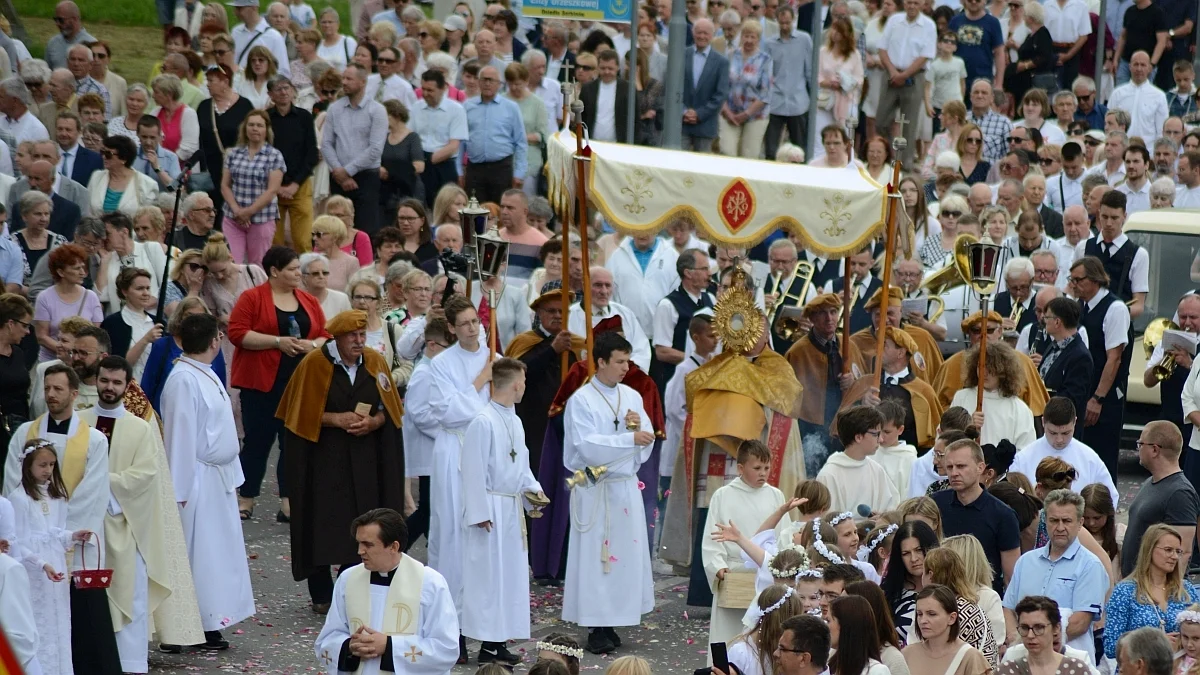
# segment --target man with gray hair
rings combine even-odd
[[[1050,540],[1047,545],[1027,552],[1018,559],[1003,599],[1008,645],[1019,643],[1015,607],[1025,596],[1044,595],[1056,601],[1067,616],[1064,643],[1092,654],[1095,646],[1092,629],[1093,622],[1098,620],[1105,603],[1105,593],[1108,587],[1108,570],[1098,556],[1080,543],[1079,536],[1084,510],[1084,498],[1068,489],[1059,489],[1051,492],[1044,500],[1046,523]],[[1074,583],[1046,583],[1052,578],[1072,579]],[[1068,399],[1055,398],[1050,401],[1072,406]],[[1078,443],[1067,434],[1068,443]],[[1047,439],[1041,439],[1034,444],[1048,443]]]
[[[272,2],[268,7],[266,18],[267,23],[283,37],[286,51],[289,62],[299,58],[295,41],[288,29],[291,18],[288,6],[282,2]]]
[[[1165,177],[1174,181],[1179,148],[1178,142],[1166,137],[1161,137],[1153,143],[1153,173],[1150,181]]]
[[[78,81],[73,74],[65,68],[52,70],[49,82],[50,104],[42,107],[39,117],[48,130],[53,125],[58,113],[73,108]]]
[[[614,316],[620,316],[623,334],[632,346],[631,360],[645,371],[650,371],[651,364],[650,342],[641,327],[633,311],[626,306],[612,300],[615,284],[613,273],[602,266],[594,265],[590,269],[592,311],[591,318],[593,328],[599,323]],[[567,322],[567,329],[572,335],[585,336],[584,314],[582,307],[582,295],[579,300],[570,306]]]
[[[75,95],[80,96],[90,93],[94,93],[100,96],[105,104],[104,111],[105,121],[112,116],[112,105],[111,96],[107,88],[91,76],[91,67],[94,56],[93,52],[87,45],[78,44],[71,47],[67,53],[67,68],[76,79]]]
[[[695,349],[687,329],[697,309],[715,307],[715,298],[708,290],[710,277],[708,254],[698,249],[689,249],[680,254],[675,262],[676,271],[681,283],[658,303],[654,314],[653,327],[654,362],[651,366],[650,373],[662,393],[678,365]]]
[[[997,190],[997,203],[1007,210],[1009,217],[1009,234],[1014,234],[1024,196],[1024,186],[1021,180],[1014,178],[1006,178],[1000,184]]]
[[[188,195],[181,205],[179,214],[182,219],[182,225],[176,233],[178,247],[183,250],[194,249],[202,250],[207,242],[207,238],[213,229],[215,220],[215,212],[212,200],[206,192],[198,191]]]
[[[12,135],[16,143],[28,140],[40,140],[50,138],[47,129],[30,109],[34,107],[34,102],[29,90],[20,76],[12,76],[0,81],[0,112],[3,116],[0,120],[0,128]]]
[[[1032,290],[1034,267],[1029,258],[1016,256],[1010,259],[1004,269],[1004,278],[1006,290],[996,295],[994,310],[1003,317],[1003,327],[1005,331],[1020,331],[1036,321],[1033,303]],[[1015,323],[1010,317],[1019,310],[1020,314]]]
[[[106,226],[98,218],[87,216],[80,219],[75,229],[72,243],[81,246],[88,254],[88,275],[83,282],[84,287],[90,289],[94,287],[93,279],[99,274],[99,262],[98,252],[107,238]],[[49,268],[49,256],[44,254],[33,270],[28,286],[28,296],[31,302],[36,302],[37,295],[54,284]]]
[[[1117,656],[1118,671],[1123,675],[1170,675],[1174,662],[1174,651],[1162,629],[1146,626],[1125,634],[1118,639]]]
[[[561,129],[563,124],[563,98],[560,83],[546,76],[547,60],[545,53],[539,49],[530,48],[525,50],[521,58],[521,62],[529,72],[529,81],[531,89],[544,101],[548,114],[548,119],[553,120],[555,129]]]

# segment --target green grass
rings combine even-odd
[[[101,24],[154,27],[159,26],[154,0],[109,0],[107,3],[101,1],[82,3],[81,8],[84,24],[92,34],[99,38],[104,38],[97,30]],[[15,4],[21,17],[28,24],[29,17],[52,19],[57,0],[21,0]],[[317,12],[326,6],[333,6],[344,20],[349,16],[349,4],[347,0],[308,0]],[[226,7],[232,27],[237,21],[233,14],[232,8]],[[264,12],[268,2],[264,0],[262,6]]]

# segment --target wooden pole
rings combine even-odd
[[[589,376],[595,373],[595,362],[592,355],[594,344],[594,333],[592,324],[588,234],[587,222],[588,204],[586,189],[586,174],[589,163],[584,153],[582,114],[584,105],[578,99],[571,104],[574,119],[577,150],[575,155],[577,200],[576,219],[581,241],[582,269],[582,294],[581,307],[584,312],[585,340]],[[564,279],[569,280],[569,254],[564,260]]]
[[[563,330],[567,330],[566,326],[569,322],[570,296],[571,291],[569,281],[569,220],[564,220],[561,229],[561,280],[561,296],[563,323]],[[570,349],[562,351],[560,367],[560,383],[566,380],[570,366]],[[581,310],[584,304],[581,303]]]
[[[977,405],[976,412],[982,412],[984,393],[984,381],[986,377],[986,347],[988,340],[988,335],[989,297],[986,295],[981,295],[982,324],[978,358],[977,387]]]
[[[497,298],[496,292],[488,289],[487,294],[489,302],[489,326],[488,330],[489,352],[489,360],[494,360],[498,350],[497,345],[496,315],[498,310],[496,306]]]
[[[903,208],[903,201],[898,189],[900,177],[900,163],[895,163],[892,180],[888,186],[888,203],[885,240],[885,253],[882,280],[879,324],[876,328],[876,339],[877,343],[874,378],[876,387],[881,389],[883,376],[883,354],[886,335],[887,315],[890,304],[889,290],[895,251],[895,237],[899,210]],[[849,267],[849,259],[846,266]]]
[[[850,348],[850,318],[852,309],[851,304],[853,296],[852,287],[853,276],[849,256],[845,260],[844,284],[842,298],[842,319],[841,336],[842,374],[851,373]]]

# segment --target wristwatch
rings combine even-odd
[[[1104,398],[1104,397],[1098,394],[1093,394],[1091,398],[1091,399],[1102,403]]]
[[[1168,31],[1169,37],[1173,39],[1175,36],[1175,30],[1173,29],[1171,29]]]

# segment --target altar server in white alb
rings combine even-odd
[[[401,429],[405,462],[404,467],[409,486],[406,498],[406,510],[415,508],[406,519],[409,530],[408,547],[423,534],[429,537],[430,502],[431,496],[430,483],[434,462],[433,448],[440,421],[430,405],[432,381],[431,360],[447,348],[453,340],[445,318],[434,318],[424,325],[424,350],[410,375],[404,399],[404,410]]]
[[[571,490],[571,520],[562,619],[589,628],[587,649],[593,653],[609,653],[621,645],[614,627],[639,625],[642,615],[654,609],[653,585],[643,501],[637,476],[639,466],[650,458],[655,437],[639,393],[621,383],[629,369],[632,346],[618,333],[603,333],[595,339],[596,374],[566,402],[564,422],[564,466],[570,472],[582,472],[582,478]]]
[[[445,580],[437,571],[402,553],[408,539],[404,516],[391,509],[372,509],[355,519],[350,529],[358,544],[358,552],[363,562],[343,571],[335,583],[331,608],[315,644],[315,653],[322,672],[332,675],[349,672],[361,675],[375,675],[381,671],[417,675],[443,675],[449,673],[457,660],[459,628],[455,607]]]
[[[464,576],[462,634],[482,641],[478,663],[498,662],[514,665],[523,659],[506,649],[506,639],[528,640],[530,632],[528,541],[524,511],[534,509],[527,495],[533,494],[543,504],[545,496],[529,465],[529,454],[522,424],[514,409],[524,395],[526,364],[513,358],[501,358],[493,363],[490,402],[467,427],[463,448],[462,475],[465,523],[464,569],[470,572]]]
[[[1072,490],[1078,492],[1088,485],[1098,483],[1105,485],[1113,498],[1115,510],[1120,495],[1106,466],[1094,450],[1074,437],[1077,420],[1077,412],[1071,399],[1063,396],[1054,396],[1047,402],[1043,414],[1044,435],[1017,452],[1008,471],[1021,473],[1027,476],[1035,476],[1038,465],[1044,458],[1053,456],[1062,459],[1074,469],[1076,476],[1071,486]]]
[[[447,321],[458,342],[440,354],[431,361],[431,385],[429,389],[429,405],[440,426],[435,438],[433,449],[434,464],[431,479],[431,513],[428,564],[444,576],[456,605],[461,610],[463,546],[461,454],[466,427],[487,404],[491,371],[488,348],[481,340],[481,325],[475,309],[464,296],[455,296],[448,299],[444,306]],[[465,642],[459,642],[465,659]]]
[[[229,648],[220,630],[254,615],[255,607],[235,490],[245,480],[238,460],[239,445],[229,397],[210,365],[220,350],[221,342],[216,318],[205,313],[185,318],[179,329],[183,353],[165,382],[161,399],[164,439],[196,590],[205,637],[204,649],[217,650]]]

